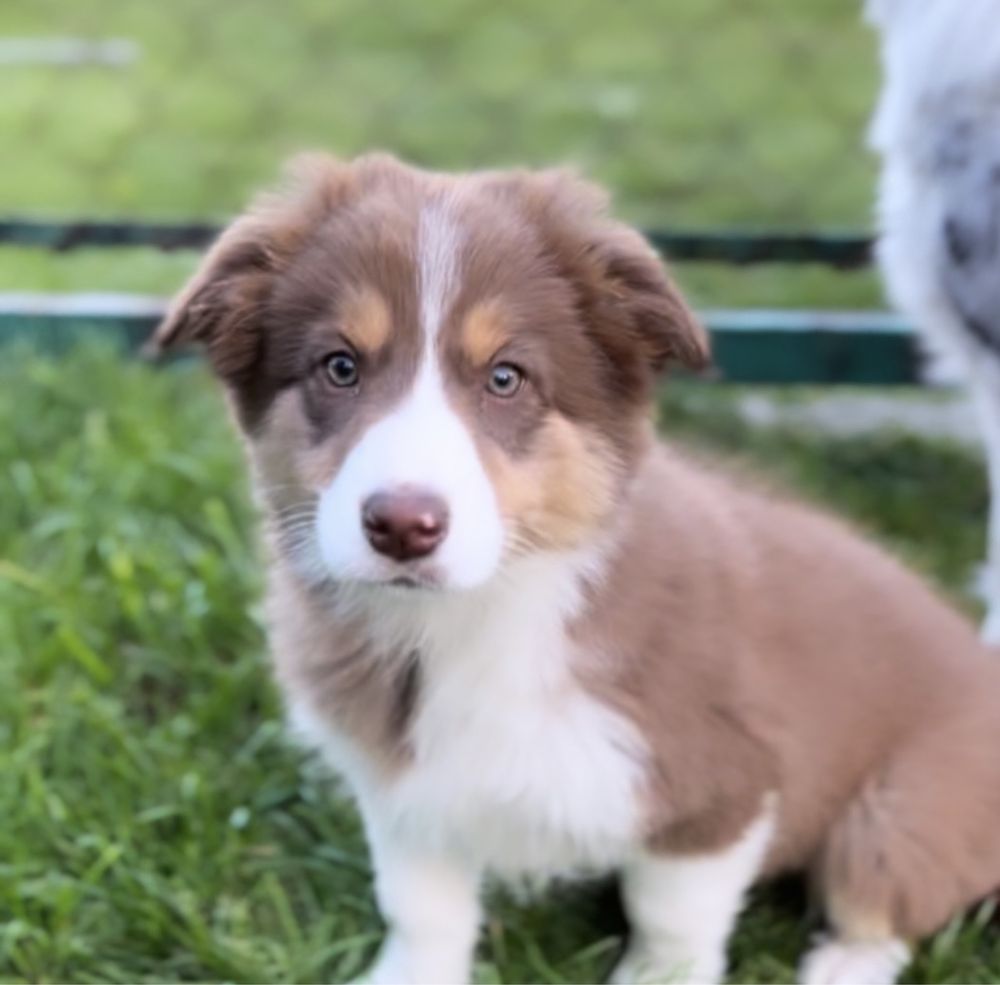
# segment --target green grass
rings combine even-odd
[[[256,184],[270,178],[280,158],[301,145],[318,143],[350,154],[381,145],[420,162],[448,168],[573,160],[618,190],[625,212],[648,222],[850,223],[868,216],[871,164],[858,148],[875,86],[874,41],[859,22],[859,11],[842,0],[740,0],[644,0],[613,7],[597,0],[513,1],[499,5],[480,0],[443,0],[417,5],[395,0],[286,0],[279,9],[267,0],[178,0],[165,5],[119,0],[67,4],[6,0],[0,13],[0,35],[126,37],[141,45],[140,59],[127,69],[8,67],[1,120],[8,135],[0,151],[5,180],[0,188],[0,208],[220,216],[237,207]]]
[[[626,218],[649,225],[868,226],[875,164],[861,145],[877,82],[873,39],[860,22],[858,3],[839,0],[639,0],[621,5],[598,0],[507,0],[436,0],[426,3],[388,0],[174,0],[160,5],[149,0],[6,0],[0,7],[0,36],[125,37],[141,45],[141,57],[129,68],[5,67],[0,116],[0,212],[219,217],[233,213],[259,183],[272,181],[282,157],[299,148],[322,145],[346,155],[381,146],[428,165],[450,168],[571,162],[611,187]],[[64,257],[0,252],[0,289],[174,289],[193,257],[162,261],[139,250]],[[809,271],[705,272],[692,276],[692,286],[710,304],[872,304],[880,297],[872,282]]]
[[[344,979],[360,970],[380,935],[356,816],[315,765],[286,744],[258,617],[260,571],[241,455],[216,390],[196,362],[158,371],[98,350],[78,350],[58,361],[6,350],[0,372],[0,777],[0,981],[324,981]],[[953,446],[885,433],[850,440],[748,429],[735,417],[727,390],[687,384],[665,390],[661,418],[670,432],[749,458],[803,491],[844,511],[960,595],[980,551],[986,491],[980,463]],[[481,982],[598,982],[612,961],[622,925],[607,886],[564,888],[526,906],[500,895],[493,903],[478,968]],[[810,931],[797,888],[784,886],[757,894],[734,941],[734,981],[786,982]],[[1000,979],[1000,940],[985,911],[947,931],[922,952],[916,981],[986,982]],[[791,391],[787,400],[808,400],[810,393]]]

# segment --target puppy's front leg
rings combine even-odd
[[[469,981],[480,918],[479,891],[479,873],[456,854],[417,847],[384,830],[368,831],[376,876],[376,897],[389,931],[376,962],[364,978],[366,982],[396,985],[458,985]]]
[[[764,859],[773,830],[773,811],[769,808],[730,846],[712,854],[677,856],[645,854],[634,859],[622,871],[623,902],[631,925],[631,941],[622,959],[609,978],[612,985],[635,985],[647,982],[681,982],[714,985],[725,977],[727,942],[743,904],[744,895],[753,882]]]

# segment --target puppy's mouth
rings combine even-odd
[[[408,589],[419,589],[424,587],[423,583],[416,577],[409,575],[401,575],[393,578],[387,582],[389,587]]]
[[[367,580],[374,587],[381,587],[409,592],[430,591],[442,591],[445,586],[445,580],[441,571],[434,566],[429,565],[403,569],[397,569],[376,575]]]

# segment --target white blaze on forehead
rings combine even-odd
[[[420,303],[421,325],[429,352],[432,347],[457,290],[459,281],[459,254],[462,237],[453,215],[445,201],[438,201],[422,210],[419,223],[417,247],[418,259],[418,291]]]
[[[460,287],[462,234],[446,202],[429,205],[420,216],[416,283],[424,342],[422,356],[409,394],[362,435],[320,498],[316,529],[320,553],[332,576],[342,579],[385,580],[399,574],[399,567],[373,551],[366,540],[361,523],[362,505],[369,496],[407,486],[439,495],[448,509],[449,521],[446,537],[429,562],[439,570],[445,587],[471,587],[487,580],[495,571],[502,556],[504,533],[496,497],[467,424],[449,404],[436,340]]]

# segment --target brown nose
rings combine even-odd
[[[448,514],[446,505],[438,496],[424,491],[407,489],[391,492],[381,492],[371,495],[362,505],[362,525],[368,541],[374,550],[398,561],[406,561],[427,556],[441,543],[447,530]]]

